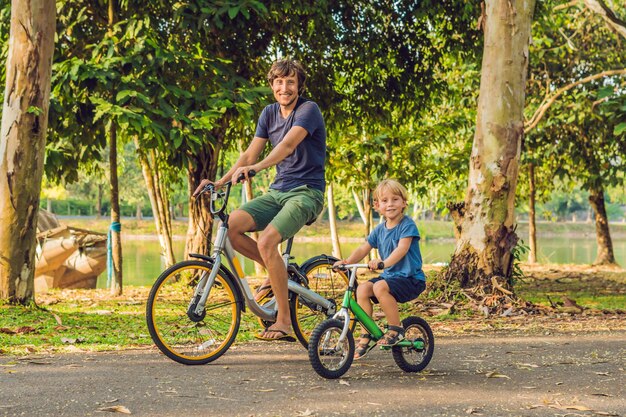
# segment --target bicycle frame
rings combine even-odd
[[[214,220],[217,216],[220,220],[216,234],[212,255],[208,260],[206,256],[194,254],[189,255],[213,262],[213,267],[209,275],[201,277],[189,307],[195,315],[201,315],[216,277],[223,263],[222,257],[225,257],[230,267],[228,271],[235,279],[235,283],[240,289],[244,299],[245,305],[249,307],[251,312],[263,320],[270,321],[275,321],[277,310],[275,297],[263,305],[258,304],[233,248],[228,236],[228,215],[224,213],[231,187],[231,183],[227,183],[225,193],[220,195],[211,185],[209,189],[211,198],[211,212]],[[335,312],[335,306],[332,302],[292,280],[288,280],[288,290],[296,293],[306,300],[314,303],[331,314]],[[282,254],[286,268],[289,268],[290,254],[293,237],[287,241],[287,250]],[[215,202],[220,196],[225,197],[223,204],[219,209],[215,207]]]
[[[350,325],[350,311],[354,314],[355,319],[364,327],[371,336],[372,340],[376,341],[382,338],[383,332],[372,318],[366,313],[353,296],[356,282],[357,272],[358,268],[368,268],[368,264],[350,264],[346,265],[342,265],[342,269],[351,269],[350,279],[348,288],[344,295],[341,309],[332,317],[343,320],[344,326],[341,334],[339,338],[338,344],[343,342],[347,336]],[[405,347],[413,347],[417,349],[424,349],[424,342],[421,340],[416,340],[412,342],[403,338],[396,346]],[[387,346],[383,349],[389,349]]]

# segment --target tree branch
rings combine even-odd
[[[575,6],[579,4],[579,0],[572,0],[569,2],[564,4],[558,5],[553,8],[553,11],[556,11],[564,9]]]
[[[546,97],[530,119],[525,122],[524,132],[525,134],[537,126],[537,125],[551,105],[555,102],[557,98],[567,91],[579,85],[587,83],[594,80],[609,76],[618,75],[626,75],[626,67],[625,69],[604,71],[600,73],[586,77],[582,79],[567,85],[559,89],[550,97]]]
[[[592,11],[600,15],[608,24],[611,27],[619,34],[626,39],[626,21],[621,19],[605,4],[604,0],[584,0],[585,5]]]

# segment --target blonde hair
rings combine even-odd
[[[396,180],[392,179],[387,179],[380,182],[376,188],[374,192],[374,199],[377,200],[379,199],[381,194],[385,191],[389,191],[393,194],[402,197],[405,202],[409,201],[408,200],[408,192],[406,188]]]

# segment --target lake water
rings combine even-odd
[[[126,238],[123,242],[123,273],[124,285],[135,285],[150,286],[164,269],[165,265],[159,253],[161,248],[156,240],[134,240]],[[541,238],[538,243],[539,249],[538,261],[542,263],[569,264],[590,264],[594,261],[596,254],[596,245],[595,238],[571,238]],[[454,249],[454,242],[447,240],[421,241],[421,249],[424,263],[429,264],[441,262],[448,262]],[[332,254],[332,247],[330,242],[295,242],[292,253],[298,263],[318,254]],[[617,261],[622,267],[626,266],[626,240],[613,240],[614,250]],[[174,241],[176,259],[181,261],[184,250],[184,241]],[[353,242],[341,244],[344,258],[360,244]],[[106,288],[107,276],[106,270],[98,279],[98,288]],[[248,260],[244,267],[246,273],[250,274],[254,272],[253,264]]]

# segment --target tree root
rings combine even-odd
[[[441,311],[443,306],[449,310],[453,308],[456,312],[466,310],[480,313],[486,317],[496,316],[507,317],[526,315],[548,315],[558,311],[557,309],[534,304],[521,298],[513,292],[505,288],[500,282],[504,281],[504,277],[493,276],[487,286],[478,285],[471,287],[462,288],[457,281],[447,281],[444,270],[429,282],[429,303],[436,304],[430,306],[429,310]]]

